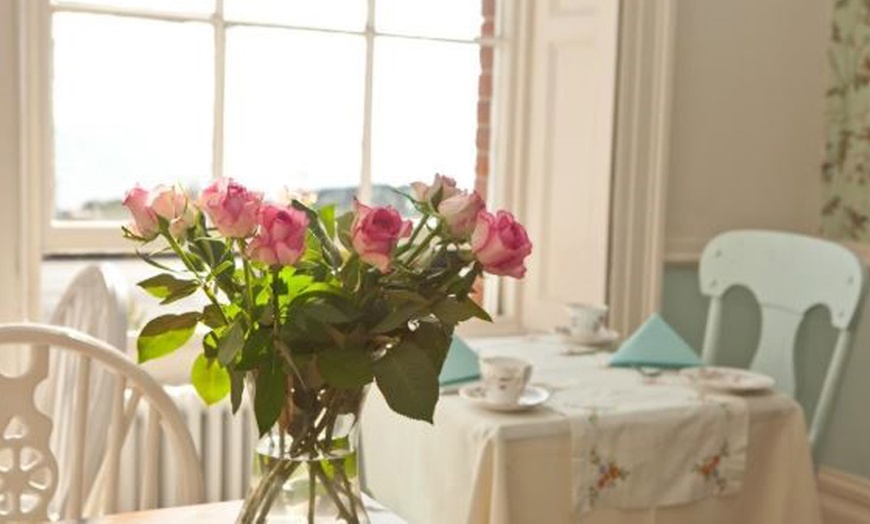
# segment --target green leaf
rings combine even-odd
[[[404,341],[386,351],[385,355],[373,363],[373,371],[378,386],[389,406],[398,413],[414,419],[432,422],[435,407],[439,394],[438,375],[425,351],[412,342]]]
[[[235,269],[235,265],[234,260],[230,259],[231,260],[226,260],[221,263],[211,271],[209,275],[209,279],[216,278],[222,275],[227,272]]]
[[[194,239],[188,244],[191,252],[196,255],[204,261],[211,267],[217,266],[224,258],[227,254],[228,248],[225,242],[221,239],[208,237],[200,237]]]
[[[422,312],[426,309],[425,305],[409,303],[405,303],[404,305],[398,306],[377,324],[373,327],[371,331],[376,334],[385,333],[400,328],[405,327],[411,319]]]
[[[348,211],[340,216],[337,220],[338,232],[338,236],[339,240],[344,247],[351,252],[355,251],[352,244],[351,235],[351,230],[355,215],[352,211]]]
[[[327,235],[331,238],[335,237],[336,224],[335,221],[335,204],[330,204],[319,208],[318,213],[324,225]]]
[[[242,350],[242,356],[239,362],[235,363],[237,368],[246,370],[257,369],[261,355],[265,353],[269,346],[272,334],[270,328],[255,328],[248,336],[244,342]]]
[[[416,329],[412,332],[408,338],[415,345],[423,350],[429,358],[435,370],[439,375],[442,368],[452,341],[452,329],[445,329],[444,325],[432,319],[433,320],[421,320],[418,324]]]
[[[401,304],[409,302],[420,304],[424,304],[428,302],[428,299],[422,295],[414,291],[403,289],[391,289],[384,292],[385,298],[392,304]]]
[[[245,381],[244,383],[245,372],[237,369],[230,369],[229,371],[231,386],[231,400],[232,412],[233,414],[237,413],[242,401],[244,391]]]
[[[225,326],[226,324],[220,305],[215,304],[208,304],[203,310],[201,319],[203,323],[212,329]]]
[[[230,393],[231,387],[231,381],[230,376],[226,369],[219,365],[217,361],[207,359],[204,355],[199,354],[194,362],[191,373],[191,381],[199,395],[207,405],[212,405],[223,399]]]
[[[202,340],[203,353],[207,358],[212,359],[217,358],[217,347],[219,340],[219,332],[223,332],[224,328],[217,328],[206,333]]]
[[[187,342],[193,334],[200,317],[200,312],[190,312],[177,315],[171,314],[161,316],[152,320],[145,325],[140,333],[137,342],[138,358],[140,364],[170,353],[176,350]]]
[[[143,253],[137,250],[136,252],[137,256],[150,265],[159,269],[175,273],[181,273],[178,269],[173,268],[169,266],[156,261],[154,257],[158,254],[162,253],[163,250],[151,254]]]
[[[238,353],[242,350],[245,340],[245,330],[240,320],[237,318],[221,336],[218,342],[217,347],[218,361],[225,366],[232,362]]]
[[[297,200],[292,200],[292,206],[296,209],[305,212],[309,220],[309,229],[321,243],[324,257],[333,268],[340,268],[342,261],[342,257],[331,238],[324,229],[319,216],[314,210]]]
[[[361,348],[332,348],[318,354],[318,367],[324,380],[332,386],[349,389],[360,387],[372,381],[373,377],[371,354]]]
[[[438,302],[433,306],[432,311],[444,324],[454,325],[467,320],[473,317],[478,317],[491,322],[491,317],[471,299],[459,300],[453,297],[448,297]]]
[[[257,374],[254,407],[259,432],[261,436],[268,432],[277,420],[284,406],[286,382],[284,374],[280,366],[275,362],[265,362],[260,367]]]
[[[193,285],[183,288],[178,289],[174,291],[160,302],[161,305],[164,305],[172,303],[189,296],[196,292],[199,288],[199,284],[195,283]]]
[[[163,273],[137,283],[137,286],[143,289],[151,295],[157,298],[165,299],[172,296],[177,293],[184,292],[192,288],[185,296],[194,293],[198,288],[198,284],[195,280],[179,279],[168,273]]]

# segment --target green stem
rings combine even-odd
[[[245,298],[249,313],[249,315],[253,318],[254,301],[253,294],[252,285],[253,278],[250,263],[245,254],[246,245],[243,239],[238,239],[237,241],[243,263],[245,282]]]
[[[421,231],[425,225],[429,218],[429,215],[423,215],[415,227],[408,241],[397,250],[397,255],[399,255],[411,248],[414,242]]]
[[[316,490],[316,486],[314,469],[311,467],[309,467],[309,496],[308,519],[309,524],[314,524],[315,510]]]
[[[334,502],[341,516],[346,520],[348,524],[358,524],[359,521],[357,516],[348,511],[342,502],[340,496],[332,482],[326,475],[319,462],[312,462],[309,467],[314,471]]]
[[[428,234],[420,244],[415,251],[413,251],[405,263],[409,265],[422,253],[431,241],[437,234],[438,230],[434,229]]]
[[[216,306],[225,324],[229,325],[229,320],[222,308],[216,296],[209,287],[207,282],[202,279],[192,262],[173,236],[168,232],[163,233],[173,250],[179,257],[185,266],[194,276],[199,283],[203,291],[212,304]]]

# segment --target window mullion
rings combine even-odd
[[[368,0],[368,9],[365,33],[366,43],[366,62],[364,96],[364,111],[362,147],[362,170],[358,197],[365,202],[371,202],[372,194],[372,126],[373,79],[375,23],[375,0]]]
[[[224,156],[224,112],[226,57],[226,26],[224,18],[224,0],[216,0],[215,11],[212,17],[214,32],[214,98],[213,121],[213,168],[212,173],[214,178],[219,178],[223,176]]]

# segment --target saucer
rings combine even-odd
[[[465,400],[480,407],[494,411],[511,412],[528,410],[536,407],[542,404],[548,400],[550,396],[550,392],[546,389],[542,387],[531,385],[527,385],[516,404],[503,404],[491,402],[486,400],[484,385],[479,383],[465,386],[459,389],[459,396]]]
[[[581,335],[573,334],[566,327],[557,327],[556,332],[563,337],[564,341],[570,344],[589,347],[587,352],[598,350],[598,346],[604,346],[612,344],[618,341],[620,337],[619,333],[611,329],[603,328],[594,333]]]
[[[743,393],[756,393],[771,390],[775,384],[774,379],[770,376],[738,368],[707,366],[709,367],[688,368],[681,370],[681,374],[698,386],[708,389],[736,394]]]

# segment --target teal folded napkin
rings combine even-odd
[[[455,389],[464,384],[476,381],[480,379],[479,357],[465,342],[458,337],[454,336],[443,365],[439,378],[439,383],[443,391]]]
[[[657,314],[654,314],[627,339],[613,355],[610,362],[610,366],[623,367],[649,367],[672,368],[697,367],[703,364],[697,354],[679,334]]]

